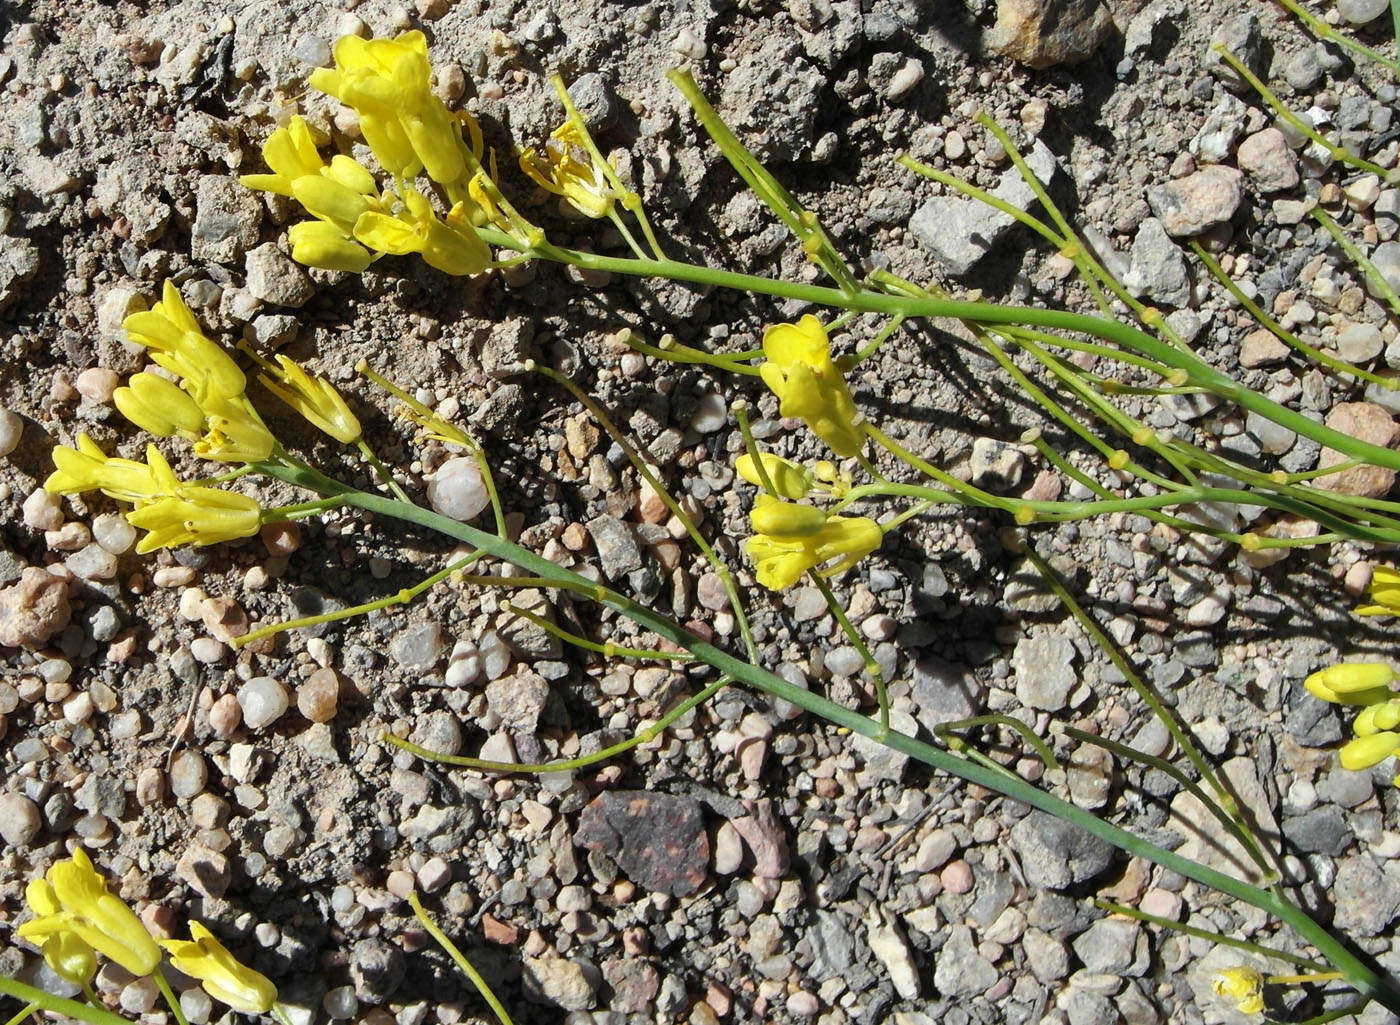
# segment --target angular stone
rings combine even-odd
[[[1215,164],[1185,177],[1147,190],[1147,201],[1168,235],[1175,237],[1195,236],[1217,225],[1226,223],[1233,217],[1243,198],[1242,175],[1238,169]]]
[[[705,880],[711,850],[699,803],[691,799],[646,791],[605,791],[584,809],[574,839],[576,845],[609,855],[634,883],[648,890],[684,897],[696,891]]]
[[[1400,435],[1400,426],[1382,406],[1368,402],[1338,403],[1327,415],[1325,425],[1353,438],[1383,447],[1392,447]],[[1394,470],[1363,463],[1337,473],[1319,477],[1313,482],[1315,486],[1344,494],[1375,498],[1384,496],[1394,484],[1396,474]],[[1318,459],[1318,469],[1344,463],[1349,457],[1335,449],[1323,447]]]
[[[1099,0],[999,0],[997,11],[997,22],[985,39],[990,51],[1036,69],[1086,62],[1113,30],[1113,22],[1109,12]]]

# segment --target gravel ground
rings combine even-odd
[[[452,454],[375,411],[373,390],[349,369],[362,357],[484,440],[522,543],[566,565],[588,566],[728,644],[736,625],[715,575],[672,535],[666,513],[576,402],[520,372],[531,357],[573,376],[611,410],[738,567],[766,665],[845,704],[874,709],[859,663],[814,587],[766,596],[738,552],[750,497],[732,484],[739,434],[723,410],[741,396],[757,406],[756,433],[783,455],[821,454],[758,387],[629,353],[615,332],[741,350],[800,305],[538,265],[457,281],[403,258],[356,277],[304,272],[284,257],[288,208],[240,188],[272,127],[298,111],[324,131],[346,128],[343,112],[304,83],[341,33],[427,32],[443,98],[474,112],[502,157],[543,139],[559,118],[546,73],[574,80],[601,143],[643,195],[674,252],[718,266],[807,280],[814,271],[703,137],[663,72],[687,63],[729,123],[811,207],[853,264],[1041,307],[1090,308],[1066,261],[982,208],[894,165],[901,150],[1025,205],[1004,150],[972,118],[983,110],[1009,129],[1100,256],[1218,367],[1319,419],[1372,399],[1277,348],[1186,253],[1183,237],[1201,235],[1245,290],[1320,346],[1376,368],[1400,367],[1395,324],[1304,211],[1307,200],[1327,202],[1400,286],[1400,191],[1329,166],[1288,136],[1207,48],[1222,37],[1281,94],[1387,168],[1396,164],[1393,84],[1309,38],[1274,5],[1223,0],[1051,0],[1060,31],[1011,24],[1032,0],[830,0],[522,5],[479,0],[108,3],[0,0],[0,434],[0,840],[0,937],[23,917],[23,884],[81,842],[158,933],[197,917],[278,984],[297,1025],[330,1019],[411,1025],[479,1020],[485,1008],[412,920],[404,896],[416,886],[521,1022],[1046,1022],[1093,1025],[1244,1021],[1209,992],[1210,971],[1239,956],[1093,910],[1092,895],[1262,943],[1293,943],[1258,912],[1104,848],[1039,813],[951,781],[748,693],[729,692],[617,763],[532,780],[439,769],[380,745],[384,729],[434,749],[537,762],[588,752],[627,736],[703,681],[703,674],[585,657],[509,613],[492,590],[440,587],[416,602],[235,652],[227,641],[254,625],[377,599],[442,566],[451,546],[353,513],[331,514],[242,543],[135,556],[134,533],[104,500],[54,502],[40,490],[54,445],[85,431],[125,456],[145,446],[110,406],[112,388],[144,363],[119,326],[173,278],[212,336],[288,352],[346,386],[382,454],[418,486]],[[1334,768],[1343,720],[1303,692],[1301,679],[1339,654],[1388,655],[1387,630],[1349,617],[1376,553],[1349,544],[1272,561],[1118,516],[1038,531],[1036,541],[1211,752],[1300,880],[1296,895],[1390,971],[1400,972],[1390,926],[1400,909],[1400,843],[1390,771],[1351,775]],[[1006,520],[955,509],[910,522],[837,588],[888,675],[896,725],[912,733],[985,710],[1070,723],[1165,753],[1169,739],[1006,543]],[[1075,496],[1078,489],[1017,442],[1038,414],[953,325],[929,325],[895,338],[851,384],[869,416],[953,473],[1008,493]],[[1082,755],[1066,784],[1073,800],[1210,864],[1243,872],[1168,778]],[[1213,437],[1237,457],[1311,470],[1318,446],[1228,408],[1128,397],[1125,406],[1155,427]],[[573,217],[509,166],[503,186],[557,241],[616,253],[619,237]],[[96,988],[130,1016],[164,1022],[148,983],[106,966]],[[635,635],[595,608],[553,598],[556,618],[623,644]],[[1340,0],[1330,17],[1387,46],[1383,2]],[[3,972],[68,992],[26,947],[0,950]],[[181,999],[196,1025],[227,1013],[192,988]],[[1394,441],[1393,405],[1367,423]]]

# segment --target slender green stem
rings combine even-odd
[[[151,975],[155,980],[178,1025],[190,1025],[183,1011],[178,997],[168,983],[160,966],[156,965]]]
[[[599,653],[607,657],[615,657],[685,662],[694,660],[695,656],[686,652],[668,652],[657,649],[643,649],[619,646],[610,641],[602,643],[595,642],[566,630],[546,618],[507,601],[501,604],[501,612],[520,616],[565,642],[582,649]]]
[[[1276,0],[1295,15],[1320,41],[1333,42],[1367,59],[1380,64],[1390,69],[1393,75],[1400,77],[1400,61],[1390,58],[1336,30],[1324,21],[1314,16],[1295,0]],[[1400,41],[1400,2],[1391,0],[1391,8],[1396,37]]]
[[[40,1009],[41,1005],[36,1002],[30,1002],[4,1024],[7,1025],[18,1025],[36,1011]]]
[[[936,725],[933,730],[934,735],[945,742],[948,734],[958,730],[977,728],[985,726],[999,726],[1013,730],[1033,749],[1047,768],[1056,773],[1063,773],[1063,769],[1049,745],[1026,723],[1014,717],[996,714],[986,714]]]
[[[535,774],[575,771],[609,759],[653,740],[672,724],[692,709],[701,705],[721,689],[734,681],[731,677],[722,676],[702,690],[679,703],[654,723],[627,739],[591,754],[547,763],[531,764],[495,761],[435,752],[397,737],[387,732],[380,735],[382,741],[428,761],[489,772]]]
[[[720,672],[855,733],[874,739],[882,732],[879,723],[722,650],[647,607],[496,536],[422,508],[353,489],[311,469],[276,463],[259,463],[257,469],[290,484],[343,497],[346,503],[380,515],[413,523],[460,540],[569,589],[595,594],[601,603],[703,659]],[[1272,893],[1169,851],[1019,779],[970,762],[891,728],[882,741],[893,750],[966,781],[989,788],[1075,825],[1119,848],[1256,907],[1281,920],[1308,941],[1361,992],[1400,1014],[1400,989],[1352,953],[1348,946],[1298,907]]]
[[[468,978],[502,1025],[513,1025],[511,1018],[493,991],[479,972],[424,910],[415,890],[408,895],[408,901],[418,921],[431,936],[448,954]]]
[[[683,526],[689,536],[715,571],[729,600],[746,649],[752,659],[756,659],[756,647],[740,595],[728,565],[703,536],[692,519],[675,499],[597,402],[569,378],[548,367],[529,361],[526,367],[542,374],[562,387],[581,403],[621,449],[637,472]]]
[[[882,731],[888,732],[890,725],[890,706],[883,673],[879,663],[873,658],[864,640],[851,622],[845,610],[836,599],[829,585],[819,572],[809,574],[815,585],[822,594],[831,612],[836,619],[847,639],[862,657],[865,671],[875,687],[879,708]]]
[[[0,976],[0,992],[38,1007],[47,1012],[87,1022],[91,1025],[133,1025],[130,1021],[100,1006],[55,996],[35,987],[4,976]]]
[[[1145,912],[1133,907],[1096,897],[1093,904],[1102,910],[1128,917],[1187,935],[1208,940],[1212,942],[1287,962],[1318,971],[1326,971],[1328,965],[1276,948],[1226,936],[1216,932]]]
[[[375,471],[382,481],[400,501],[407,503],[411,501],[391,472],[382,462],[365,440],[362,437],[356,440],[357,446],[366,460]]]
[[[1348,238],[1334,219],[1319,205],[1311,210],[1312,217],[1322,224],[1347,255],[1364,273],[1368,283],[1385,301],[1393,313],[1400,315],[1400,298],[1390,283],[1363,251]],[[1392,378],[1379,378],[1378,381],[1390,389],[1400,388],[1400,380]]]

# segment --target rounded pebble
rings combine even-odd
[[[308,720],[318,723],[330,722],[336,716],[340,685],[336,672],[329,668],[321,668],[314,673],[298,688],[297,699],[298,711]]]
[[[322,1007],[328,1017],[334,1020],[344,1020],[352,1018],[359,1009],[359,1001],[355,993],[354,987],[346,985],[333,988],[326,993],[322,1001]]]
[[[119,1000],[122,1010],[133,1015],[145,1014],[153,1009],[159,995],[158,985],[153,977],[145,977],[134,980],[123,988]]]
[[[702,396],[698,402],[690,423],[691,428],[702,434],[712,433],[722,428],[728,420],[728,408],[725,399],[717,393],[710,392]]]
[[[113,513],[106,513],[93,518],[91,529],[93,538],[103,549],[114,555],[120,555],[130,550],[136,541],[136,528],[129,523],[124,516]]]
[[[202,792],[206,784],[208,776],[207,764],[203,756],[198,752],[186,749],[177,753],[171,761],[170,770],[170,790],[178,798],[189,799]]]
[[[18,415],[7,409],[0,409],[0,456],[7,456],[16,449],[22,436],[23,428],[23,421]]]
[[[224,739],[231,738],[242,722],[242,710],[236,696],[232,694],[225,694],[216,700],[210,708],[208,715],[210,727],[219,738]]]
[[[222,643],[210,637],[200,637],[191,642],[189,650],[191,655],[199,662],[205,664],[217,663],[225,654],[225,648]]]
[[[458,457],[446,461],[436,472],[428,485],[427,492],[431,507],[440,514],[464,522],[471,520],[485,510],[490,502],[477,461],[470,457]]]
[[[945,890],[954,894],[963,894],[968,892],[973,888],[974,879],[971,866],[965,861],[960,858],[946,865],[940,875],[940,880]]]
[[[8,846],[18,848],[27,846],[38,833],[41,826],[41,819],[38,807],[30,798],[20,792],[8,792],[0,795],[0,836]]]
[[[820,1004],[816,996],[803,990],[798,990],[790,995],[787,1000],[787,1009],[790,1014],[796,1017],[813,1017],[817,1015],[820,1009]]]
[[[181,1008],[191,1025],[205,1025],[210,1019],[213,1008],[212,1000],[204,990],[197,985],[181,993],[179,999]]]
[[[63,515],[56,498],[41,488],[27,495],[22,506],[22,514],[25,525],[34,529],[47,531],[59,529],[63,523]]]
[[[76,378],[74,386],[78,393],[91,402],[101,404],[109,402],[120,382],[119,375],[107,368],[95,367],[82,371]]]
[[[288,695],[282,684],[270,677],[263,676],[251,679],[239,689],[237,700],[242,712],[243,720],[250,729],[260,729],[279,719],[288,709]]]

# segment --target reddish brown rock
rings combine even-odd
[[[584,808],[574,840],[577,845],[609,855],[635,884],[649,890],[683,897],[696,891],[704,883],[710,856],[710,847],[699,803],[691,799],[645,791],[607,791]]]

